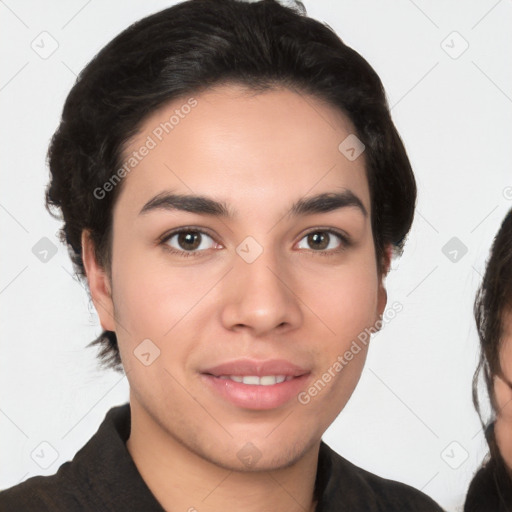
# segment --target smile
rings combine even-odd
[[[290,376],[280,375],[254,376],[246,376],[226,375],[222,375],[217,378],[224,379],[228,379],[238,383],[242,383],[248,385],[254,385],[269,386],[282,383],[283,382],[291,380],[294,377]]]

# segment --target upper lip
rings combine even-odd
[[[200,373],[209,374],[215,376],[231,375],[236,376],[259,376],[280,375],[296,377],[309,373],[309,370],[303,368],[286,360],[279,359],[265,360],[239,359],[222,363],[202,371]]]

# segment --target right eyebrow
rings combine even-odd
[[[151,198],[143,207],[139,213],[140,216],[151,211],[160,210],[179,210],[194,213],[219,217],[233,217],[233,214],[225,203],[214,200],[204,196],[175,194],[165,191]]]
[[[164,191],[150,199],[142,208],[139,215],[158,210],[178,210],[205,215],[228,218],[233,218],[236,212],[230,209],[226,203],[209,198],[205,196],[177,194],[168,191]],[[344,190],[338,193],[322,193],[314,196],[301,198],[294,203],[288,210],[288,215],[295,217],[329,212],[343,208],[356,207],[367,218],[368,213],[361,200],[351,190]]]

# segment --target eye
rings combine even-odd
[[[211,249],[216,248],[218,245],[211,236],[202,231],[194,229],[182,229],[164,236],[160,243],[164,246],[164,248],[172,253],[179,254],[185,256]]]
[[[347,237],[331,230],[324,230],[319,229],[310,232],[302,238],[298,245],[298,249],[309,249],[321,253],[337,253],[341,251],[346,247],[350,245]]]

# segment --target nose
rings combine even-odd
[[[223,305],[221,313],[221,319],[225,329],[237,331],[249,331],[253,337],[261,337],[275,332],[282,333],[295,329],[301,325],[303,318],[303,313],[300,306],[300,300],[294,292],[294,283],[293,274],[289,269],[285,269],[284,261],[280,261],[271,251],[265,250],[254,262],[248,263],[240,257],[235,258],[234,267],[227,277],[225,283]]]

